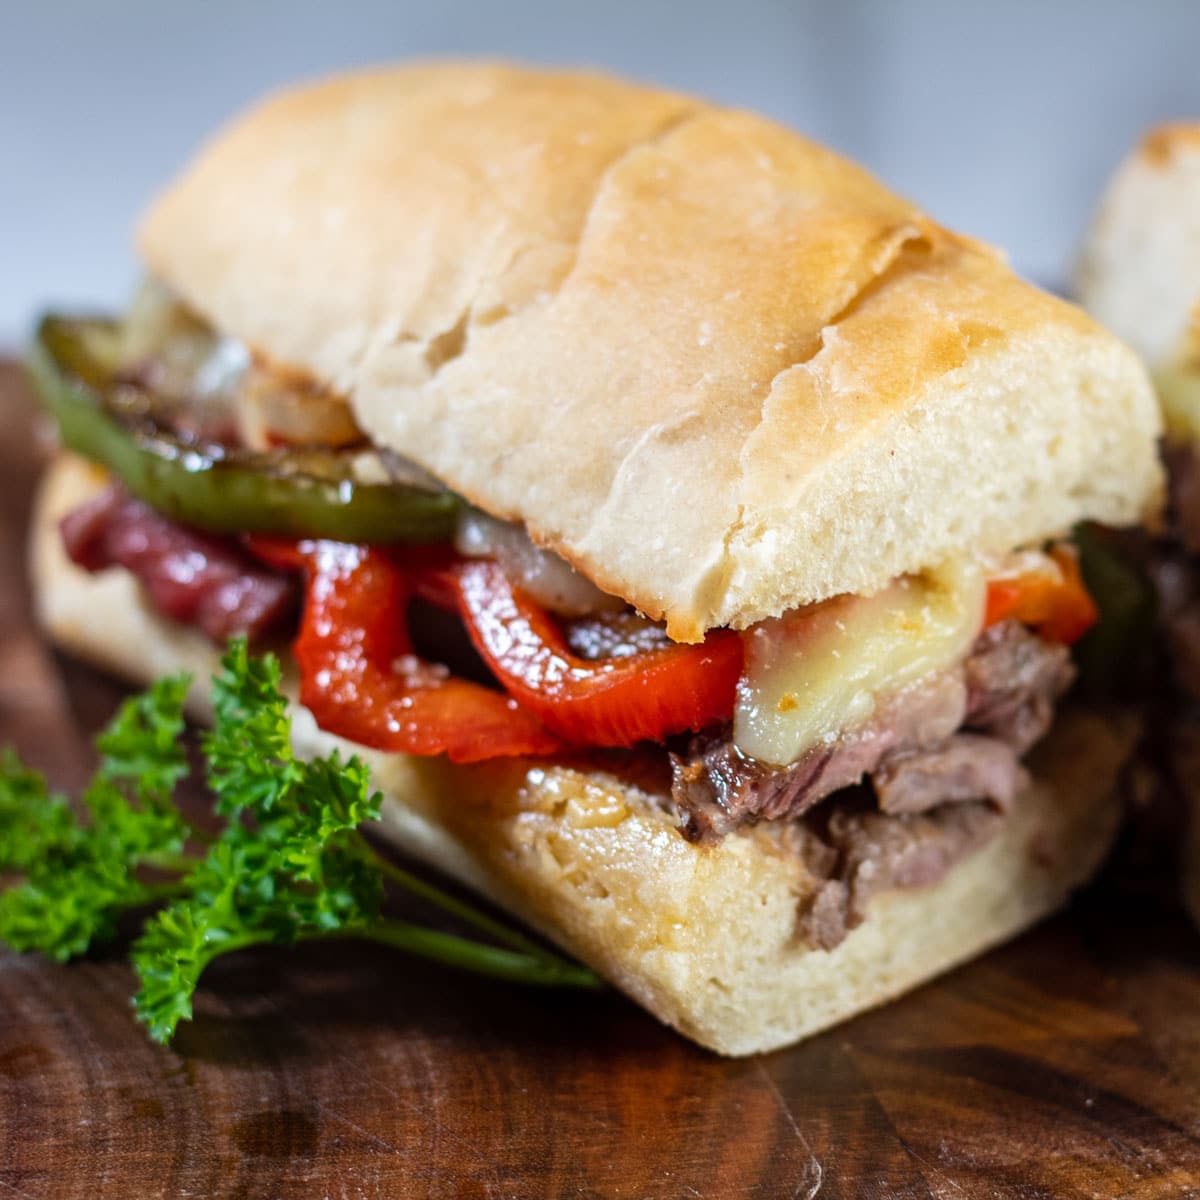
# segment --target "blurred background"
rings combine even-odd
[[[1192,0],[1013,0],[989,5],[950,0],[843,0],[610,0],[584,5],[565,0],[338,0],[104,0],[6,0],[0,25],[0,345],[16,346],[40,306],[120,304],[137,272],[128,244],[136,213],[208,131],[255,96],[285,81],[351,66],[418,55],[493,54],[552,63],[598,65],[765,112],[847,152],[948,223],[1006,247],[1019,271],[1045,284],[1061,284],[1102,181],[1132,140],[1150,122],[1200,112],[1200,4]]]

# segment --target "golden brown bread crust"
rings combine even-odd
[[[220,134],[147,213],[139,240],[150,269],[221,329],[347,393],[364,428],[494,514],[518,520],[597,582],[692,641],[713,625],[742,625],[840,592],[868,592],[965,549],[999,552],[1065,529],[1081,517],[1131,523],[1158,502],[1157,414],[1144,372],[1128,352],[1077,310],[1018,281],[991,250],[946,231],[852,163],[764,119],[597,75],[481,64],[445,64],[365,73],[281,93]]]
[[[1200,150],[1200,122],[1177,121],[1161,125],[1150,130],[1144,135],[1138,149],[1141,156],[1158,166],[1170,164],[1177,155],[1183,155]]]
[[[831,953],[812,949],[796,938],[797,905],[814,883],[796,857],[781,850],[774,830],[764,827],[730,836],[713,848],[685,842],[654,798],[607,775],[517,761],[455,768],[443,761],[367,752],[375,782],[385,794],[384,831],[399,844],[481,891],[596,968],[662,1020],[722,1054],[745,1054],[784,1045],[884,1001],[1013,934],[1052,910],[1095,869],[1111,841],[1120,813],[1111,788],[1132,741],[1132,727],[1090,714],[1066,714],[1030,764],[1037,782],[1019,797],[999,836],[932,887],[878,894],[864,923]],[[152,615],[130,574],[117,570],[89,576],[66,561],[55,521],[99,487],[103,478],[80,461],[63,456],[49,472],[39,498],[30,550],[40,622],[61,645],[136,682],[188,666],[201,681],[192,694],[195,714],[206,716],[205,680],[216,664],[216,651],[198,634]],[[357,750],[317,730],[307,710],[296,709],[294,735],[299,753]]]
[[[1107,186],[1082,249],[1077,278],[1078,295],[1086,308],[1141,354],[1154,372],[1181,365],[1184,360],[1200,359],[1200,122],[1182,122],[1150,130],[1122,163]]]

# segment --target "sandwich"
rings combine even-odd
[[[38,498],[31,558],[40,622],[61,647],[136,681],[187,666],[204,679],[231,635],[278,650],[286,663],[299,753],[358,752],[385,794],[383,834],[518,915],[691,1039],[728,1055],[777,1048],[879,1003],[1011,936],[1057,907],[1100,863],[1121,816],[1116,785],[1133,736],[1128,719],[1069,700],[1073,648],[1099,615],[1070,535],[1080,521],[1127,527],[1155,513],[1161,490],[1154,391],[1135,355],[1076,308],[1018,280],[995,251],[947,230],[842,157],[760,117],[595,74],[456,62],[376,70],[282,92],[231,123],[153,203],[137,235],[148,282],[121,319],[43,321],[33,367],[63,436]]]
[[[1147,363],[1157,388],[1165,423],[1162,453],[1167,470],[1168,496],[1166,528],[1145,557],[1156,592],[1168,666],[1177,689],[1192,700],[1200,699],[1200,123],[1161,126],[1147,133],[1116,171],[1100,202],[1079,258],[1077,289],[1083,305],[1137,351]],[[1198,740],[1194,710],[1174,720],[1175,773],[1191,813],[1184,843],[1184,900],[1200,923],[1200,788],[1195,784]]]

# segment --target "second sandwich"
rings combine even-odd
[[[1083,304],[1143,356],[1156,382],[1166,424],[1162,448],[1170,484],[1165,535],[1155,539],[1144,556],[1156,590],[1167,661],[1174,681],[1192,701],[1200,700],[1200,122],[1180,122],[1150,130],[1123,162],[1108,185],[1083,248],[1077,281]],[[1190,810],[1190,828],[1183,840],[1183,895],[1196,921],[1200,924],[1200,730],[1194,705],[1191,712],[1177,710],[1171,723],[1176,780]]]

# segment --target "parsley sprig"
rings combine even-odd
[[[213,682],[214,726],[201,740],[207,779],[224,826],[213,836],[186,823],[172,796],[188,772],[182,708],[191,681],[185,673],[160,680],[145,693],[127,701],[97,740],[101,764],[77,808],[9,752],[0,757],[0,873],[18,880],[0,894],[0,940],[20,951],[37,951],[64,962],[116,936],[120,917],[133,911],[150,913],[130,955],[140,985],[133,1004],[155,1041],[169,1042],[180,1021],[191,1019],[194,992],[205,969],[217,956],[250,946],[345,938],[367,939],[455,966],[526,983],[589,987],[599,982],[591,972],[387,860],[360,832],[359,825],[379,817],[381,796],[372,791],[366,764],[337,754],[301,761],[292,752],[290,720],[274,656],[252,657],[243,639],[232,643]],[[382,911],[389,882],[486,936],[484,941],[386,916]]]

